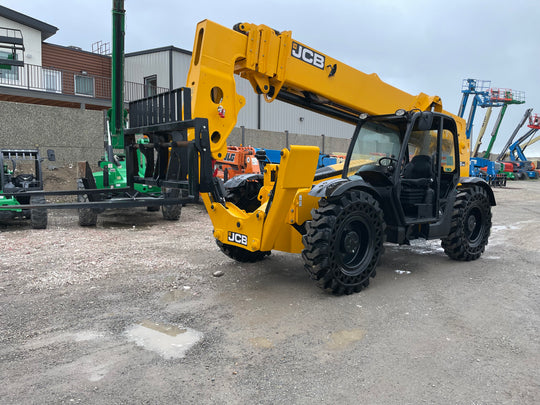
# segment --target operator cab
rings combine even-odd
[[[398,207],[396,214],[405,224],[436,222],[446,207],[446,201],[450,192],[459,180],[457,128],[454,120],[446,115],[432,112],[410,111],[399,110],[396,114],[368,117],[364,113],[353,137],[344,175],[350,178],[358,176],[375,188],[386,201],[387,208]]]

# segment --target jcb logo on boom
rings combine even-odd
[[[291,55],[296,58],[301,60],[318,68],[323,69],[325,68],[325,56],[322,55],[308,48],[293,41]]]
[[[234,232],[229,231],[228,234],[228,241],[247,246],[248,242],[248,240],[247,235],[245,235]]]

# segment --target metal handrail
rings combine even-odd
[[[0,69],[0,86],[21,88],[60,94],[86,96],[90,98],[105,100],[111,100],[111,78],[89,74],[83,71],[79,72],[54,68],[48,68],[36,65],[28,64],[24,64],[24,66],[5,66]],[[162,87],[156,87],[128,81],[124,81],[124,101],[128,102],[142,98],[148,95],[160,94],[170,90]]]

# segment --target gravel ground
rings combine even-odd
[[[479,261],[464,263],[448,260],[437,241],[418,242],[410,246],[387,246],[376,276],[367,290],[353,296],[333,297],[319,290],[304,272],[300,256],[276,252],[259,264],[239,264],[222,255],[212,238],[212,227],[203,206],[185,206],[179,222],[163,221],[160,213],[137,209],[108,212],[100,216],[97,228],[79,228],[75,211],[50,211],[48,230],[33,230],[27,222],[14,221],[0,226],[0,379],[0,402],[5,404],[82,403],[288,404],[339,403],[392,404],[537,404],[540,397],[540,335],[539,219],[540,181],[521,181],[495,190],[498,205],[494,209],[494,222],[489,247]],[[69,169],[50,181],[53,186],[71,186]]]

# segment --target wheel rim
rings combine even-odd
[[[373,246],[372,239],[372,233],[370,228],[366,223],[363,218],[355,216],[348,219],[341,225],[338,233],[336,254],[338,261],[341,265],[341,272],[348,276],[355,276],[361,273],[365,268],[365,263],[372,255]]]
[[[473,207],[475,208],[471,209],[465,223],[465,230],[466,236],[472,246],[477,245],[481,241],[483,233],[483,219],[481,210],[477,207]]]

